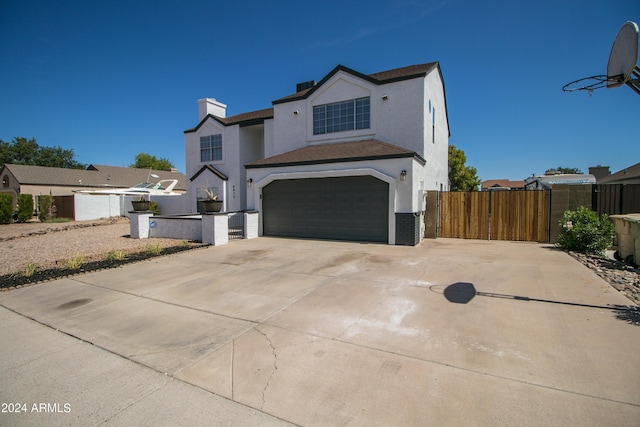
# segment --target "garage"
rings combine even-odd
[[[388,243],[389,205],[389,188],[387,183],[371,176],[352,176],[323,178],[276,180],[265,186],[262,190],[263,232],[264,236],[290,237],[377,242]]]

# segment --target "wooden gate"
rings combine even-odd
[[[54,204],[56,208],[55,216],[59,218],[67,218],[75,220],[74,195],[65,195],[63,196],[54,196]]]
[[[493,240],[505,240],[545,242],[549,242],[549,217],[550,191],[525,190],[519,191],[452,192],[440,192],[438,199],[439,204],[438,213],[438,237],[444,237]]]

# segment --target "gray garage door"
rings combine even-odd
[[[263,226],[264,235],[273,236],[380,242],[388,242],[388,183],[370,176],[283,180],[275,181],[264,187],[262,192]]]

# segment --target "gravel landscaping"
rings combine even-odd
[[[626,263],[601,256],[580,254],[582,253],[568,252],[571,256],[592,270],[598,275],[636,304],[640,304],[640,269]]]
[[[125,218],[112,218],[103,220],[60,223],[33,223],[0,225],[0,288],[5,289],[99,269],[110,268],[156,256],[202,247],[200,243],[158,238],[144,239],[130,239],[129,234],[129,220]],[[74,269],[74,260],[79,266]]]

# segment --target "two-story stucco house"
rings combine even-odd
[[[298,84],[294,94],[272,101],[273,108],[226,117],[226,105],[209,98],[199,100],[199,124],[185,132],[187,191],[191,198],[191,208],[195,211],[204,195],[203,186],[212,189],[223,199],[225,211],[255,210],[260,213],[260,235],[382,242],[392,244],[415,245],[420,241],[426,190],[448,190],[448,147],[449,129],[444,84],[439,64],[432,62],[366,75],[339,65],[317,83],[312,81]]]

